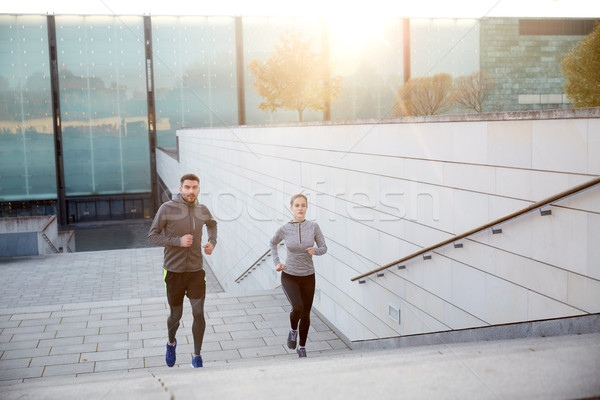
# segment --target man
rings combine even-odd
[[[151,244],[164,247],[164,277],[170,314],[167,320],[168,332],[168,340],[165,360],[168,367],[173,367],[176,360],[176,334],[183,311],[184,294],[188,296],[192,309],[193,318],[192,331],[194,342],[194,354],[192,358],[192,367],[196,368],[204,366],[200,355],[205,329],[204,307],[206,288],[206,281],[203,263],[202,248],[207,256],[211,254],[217,242],[217,223],[206,206],[198,203],[197,199],[200,191],[199,178],[193,174],[187,174],[181,177],[179,192],[174,199],[161,205],[155,217],[148,235],[148,240]],[[208,241],[205,245],[201,245],[202,229],[205,224],[207,228]]]

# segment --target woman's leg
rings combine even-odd
[[[290,314],[290,321],[291,329],[299,331],[299,346],[305,346],[310,325],[310,314],[312,306],[315,288],[315,275],[305,276],[295,276],[287,274],[283,272],[281,278],[282,286],[289,301],[292,306],[292,310]]]
[[[292,307],[292,311],[290,313],[290,325],[292,330],[297,330],[299,321],[302,314],[303,306],[302,297],[300,293],[300,287],[295,276],[287,274],[284,272],[282,272],[281,279],[283,290],[287,297],[289,302]]]
[[[300,292],[301,300],[303,305],[300,317],[299,332],[299,346],[304,347],[306,343],[308,333],[310,326],[310,314],[311,312],[315,289],[315,274],[306,277],[302,277],[300,288]]]

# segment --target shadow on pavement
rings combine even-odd
[[[134,220],[107,221],[70,224],[64,229],[75,231],[76,252],[92,251],[111,250],[154,247],[147,242],[148,231],[152,223],[152,219],[138,219]]]

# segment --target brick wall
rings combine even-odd
[[[519,35],[519,19],[509,18],[490,18],[482,21],[480,30],[481,40],[481,70],[487,72],[496,85],[490,98],[484,105],[484,112],[551,109],[571,107],[564,93],[564,80],[561,64],[562,58],[585,36],[577,35]]]

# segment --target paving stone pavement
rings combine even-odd
[[[31,382],[59,376],[76,377],[142,370],[165,369],[164,360],[168,310],[162,278],[163,248],[153,247],[62,254],[0,260],[0,268],[3,278],[0,309],[0,386]],[[202,352],[206,367],[254,359],[277,358],[297,358],[296,353],[285,346],[289,321],[290,306],[280,289],[233,295],[224,292],[207,267],[207,297],[205,308],[207,325]],[[346,344],[313,313],[307,348],[310,356],[331,352],[349,351]],[[177,362],[175,368],[189,368],[193,349],[191,308],[186,301],[181,327],[178,332]]]
[[[0,272],[3,278],[0,307],[0,399],[132,399],[181,399],[203,397],[226,399],[306,399],[394,399],[401,398],[424,399],[600,399],[600,329],[589,334],[411,347],[380,351],[352,350],[314,313],[307,346],[309,358],[300,360],[285,345],[290,307],[280,289],[232,295],[223,291],[211,270],[207,267],[206,331],[202,354],[206,365],[199,374],[189,366],[193,344],[191,332],[191,308],[184,302],[184,315],[178,335],[177,362],[174,368],[164,366],[167,308],[162,277],[162,248],[146,246],[147,221],[98,224],[96,231],[88,226],[78,227],[80,250],[89,248],[97,251],[0,260]],[[301,378],[309,384],[296,391]]]

